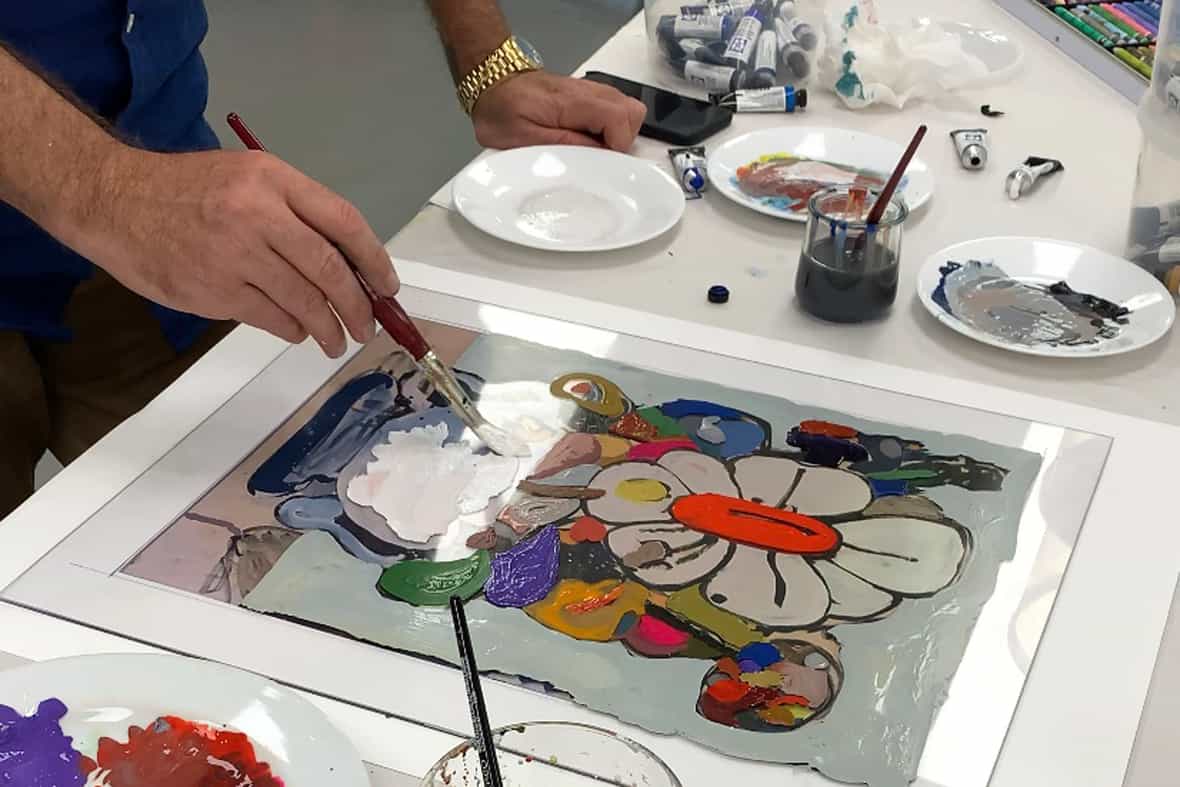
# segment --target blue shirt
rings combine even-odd
[[[68,90],[90,109],[110,122],[124,139],[140,147],[165,153],[217,148],[218,140],[203,118],[208,94],[208,75],[198,48],[209,27],[203,0],[7,0],[0,9],[0,39],[6,48]],[[11,206],[0,202],[0,330],[15,330],[47,339],[69,340],[69,333],[62,324],[63,311],[76,284],[92,275],[92,264],[53,239]],[[186,347],[199,336],[206,324],[203,319],[151,304],[168,340],[179,350]]]

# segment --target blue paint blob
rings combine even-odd
[[[0,705],[0,784],[16,787],[80,787],[88,781],[81,768],[81,754],[73,748],[71,738],[62,731],[60,721],[67,713],[67,708],[60,700],[51,698],[40,703],[34,716],[25,717],[11,707]]]
[[[953,314],[946,293],[946,281],[948,276],[961,268],[961,264],[949,260],[944,266],[940,267],[940,271],[941,277],[938,285],[932,293],[931,298],[937,305],[949,314]]]
[[[756,642],[743,647],[738,654],[738,663],[748,660],[756,663],[762,670],[782,660],[783,656],[773,644],[762,642]]]
[[[557,583],[559,564],[560,535],[554,525],[549,525],[534,536],[495,556],[491,564],[491,575],[484,587],[485,599],[495,606],[510,608],[521,608],[537,602],[545,598]]]
[[[732,408],[706,401],[698,400],[679,399],[674,401],[664,403],[659,405],[659,409],[669,418],[677,419],[688,416],[716,416],[729,419],[740,419],[746,417],[746,414]]]
[[[340,501],[334,496],[319,497],[292,497],[278,506],[275,513],[276,520],[281,524],[294,530],[324,532],[332,536],[345,551],[362,561],[387,567],[403,559],[422,559],[428,556],[428,552],[408,548],[381,540],[368,531],[354,523],[344,512]]]
[[[791,429],[787,437],[787,444],[799,448],[803,453],[804,460],[813,464],[829,467],[838,467],[843,461],[856,462],[869,460],[869,452],[864,446],[849,440],[824,435],[807,433],[796,427]]]
[[[905,480],[883,480],[870,478],[868,480],[874,498],[894,496],[903,496],[909,493],[909,483]]]

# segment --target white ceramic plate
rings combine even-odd
[[[273,772],[291,787],[370,787],[361,758],[348,740],[314,706],[289,691],[252,674],[213,663],[174,656],[129,654],[88,656],[47,661],[0,672],[0,703],[29,716],[43,699],[58,698],[69,708],[61,726],[78,751],[93,758],[100,736],[126,742],[129,725],[145,727],[162,715],[171,715],[247,734],[252,742],[258,759],[269,764]]]
[[[900,143],[864,133],[836,128],[792,126],[751,132],[737,137],[713,149],[708,158],[709,177],[715,188],[727,197],[740,204],[767,215],[803,222],[807,216],[806,205],[796,212],[785,205],[786,200],[773,200],[748,196],[738,187],[736,179],[738,168],[748,165],[764,155],[780,153],[876,172],[885,181],[901,157],[908,142]],[[933,176],[922,159],[915,157],[907,169],[899,190],[911,211],[919,208],[931,198],[934,184]]]
[[[567,146],[540,146],[499,152],[473,162],[453,180],[453,199],[459,213],[481,230],[509,242],[549,251],[576,252],[612,250],[638,244],[663,234],[679,221],[685,208],[685,194],[668,171],[642,159],[602,149]]]
[[[1051,357],[1090,358],[1125,353],[1145,347],[1165,335],[1174,322],[1176,307],[1172,297],[1159,281],[1139,267],[1125,260],[1089,247],[1057,240],[1021,237],[998,237],[968,241],[946,248],[927,259],[918,276],[918,295],[925,307],[943,324],[964,335],[989,345],[1020,353]],[[1013,279],[1026,283],[1043,286],[1063,281],[1076,291],[1095,295],[1132,310],[1113,338],[1102,338],[1093,343],[1071,345],[1023,344],[967,324],[935,302],[933,296],[942,279],[941,269],[948,261],[965,262],[969,260],[995,263]]]

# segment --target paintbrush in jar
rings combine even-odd
[[[348,262],[371,303],[375,318],[390,336],[407,351],[438,392],[447,399],[456,415],[495,453],[506,456],[528,456],[531,452],[522,442],[488,421],[481,415],[451,370],[435,353],[395,297],[379,296],[371,289],[358,270]],[[248,149],[256,151],[267,151],[262,142],[249,128],[237,113],[227,115],[227,122]],[[349,260],[340,250],[344,260]]]
[[[450,602],[453,624],[468,696],[470,713],[475,733],[475,742],[482,772],[482,787],[503,787],[498,758],[484,699],[472,641],[466,618],[462,598],[452,595]]]

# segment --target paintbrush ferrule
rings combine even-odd
[[[430,350],[416,361],[437,392],[447,399],[456,414],[464,424],[476,431],[485,422],[450,368],[438,358],[434,351]]]

